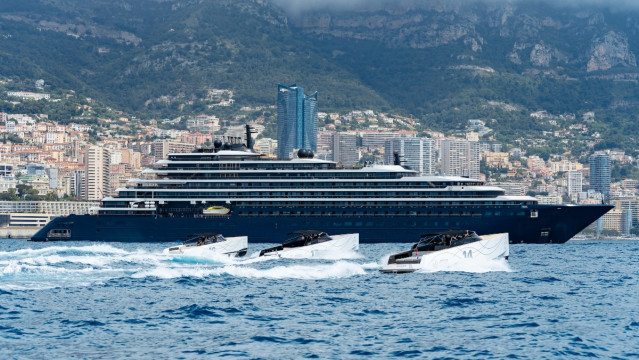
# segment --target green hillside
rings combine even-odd
[[[463,7],[425,6],[402,7],[405,2],[398,1],[391,12],[382,8],[334,13],[321,10],[290,18],[283,10],[265,1],[249,0],[118,0],[5,0],[0,3],[0,75],[22,81],[44,78],[51,90],[70,89],[143,118],[166,117],[211,111],[206,96],[208,89],[232,89],[237,105],[274,105],[276,83],[296,83],[311,91],[319,91],[321,111],[363,108],[416,116],[424,126],[442,130],[462,129],[470,118],[491,120],[498,139],[508,142],[523,136],[540,136],[543,126],[529,117],[530,112],[544,110],[556,115],[573,112],[578,123],[583,112],[595,111],[597,122],[590,127],[604,136],[608,145],[633,150],[639,130],[634,126],[639,100],[638,74],[635,53],[639,54],[639,13],[591,9],[555,8],[537,3],[503,6],[498,2],[476,2]],[[512,105],[509,111],[492,103]]]

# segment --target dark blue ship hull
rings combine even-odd
[[[358,215],[356,211],[329,215],[305,215],[304,211],[294,209],[275,215],[265,215],[257,211],[233,211],[230,215],[201,217],[167,217],[116,215],[72,215],[54,219],[30,239],[34,241],[50,241],[55,240],[125,242],[154,242],[183,241],[192,233],[217,232],[227,236],[248,236],[249,242],[280,242],[292,231],[307,229],[317,229],[331,234],[360,233],[360,243],[399,242],[415,242],[423,234],[454,229],[468,229],[476,231],[479,235],[508,232],[512,243],[564,243],[608,211],[613,206],[601,205],[573,206],[569,205],[530,205],[523,207],[501,208],[497,207],[473,208],[470,212],[468,208],[449,208],[444,211],[421,213],[410,211],[399,211],[391,213],[379,211],[368,215]]]

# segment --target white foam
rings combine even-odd
[[[175,262],[185,263],[212,264],[222,265],[233,264],[240,262],[242,262],[242,259],[227,255],[214,252],[206,252],[196,255],[184,254],[180,254],[162,255],[162,256]]]
[[[362,265],[350,262],[340,261],[335,263],[325,264],[277,266],[266,269],[261,269],[238,265],[229,265],[215,268],[199,267],[182,267],[178,268],[172,267],[163,267],[137,272],[131,276],[135,278],[156,277],[164,279],[169,279],[181,277],[192,277],[201,278],[209,276],[215,276],[228,275],[240,277],[251,278],[284,279],[307,279],[312,280],[319,279],[342,278],[365,274],[366,272]]]
[[[350,262],[343,261],[339,261],[331,264],[302,265],[278,266],[268,269],[257,269],[248,267],[230,266],[225,267],[219,270],[227,274],[235,276],[253,278],[284,279],[310,279],[314,280],[318,279],[343,278],[360,275],[364,275],[366,273],[362,265]]]
[[[37,249],[28,248],[8,252],[0,251],[0,258],[5,257],[15,258],[18,257],[34,257],[40,255],[52,254],[62,252],[83,252],[97,254],[128,254],[129,252],[125,250],[117,248],[107,244],[92,244],[94,245],[82,246],[75,246],[71,247],[63,246],[54,246]]]

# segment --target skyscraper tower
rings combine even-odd
[[[100,200],[105,197],[110,195],[110,178],[109,174],[110,164],[110,159],[109,150],[103,147],[95,145],[89,145],[86,150],[85,161],[85,170],[84,189],[83,196],[85,200]]]
[[[474,179],[479,179],[480,171],[480,157],[479,144],[477,141],[457,140],[441,140],[441,167],[442,175],[453,176],[459,176],[468,177]]]
[[[357,140],[355,134],[335,133],[333,136],[333,142],[332,146],[333,154],[333,161],[337,162],[346,167],[351,167],[355,165],[359,160],[359,153],[357,147]]]
[[[609,199],[611,175],[610,157],[606,154],[595,154],[590,157],[590,189],[598,192],[603,195],[604,202],[608,203]]]
[[[298,87],[294,84],[289,86],[279,84],[277,101],[278,115],[277,125],[278,135],[278,158],[283,159],[288,159],[293,149],[309,149],[317,152],[317,92],[310,95],[305,95],[303,87]]]

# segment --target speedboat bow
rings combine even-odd
[[[412,272],[422,269],[439,269],[452,266],[470,264],[487,260],[508,259],[509,253],[509,238],[508,233],[502,233],[479,236],[473,231],[451,231],[422,235],[419,242],[413,245],[410,250],[398,253],[390,256],[386,265],[380,271],[384,273],[401,273]]]
[[[356,251],[359,251],[359,234],[357,233],[330,236],[324,232],[315,230],[305,230],[303,231],[297,231],[289,234],[290,238],[281,245],[262,250],[259,256],[274,256],[294,258],[310,257]]]
[[[231,256],[243,256],[247,253],[248,243],[248,237],[246,236],[224,238],[221,234],[209,233],[191,235],[182,245],[167,248],[163,250],[163,254],[170,255],[177,254],[175,255],[186,254],[196,256],[204,256],[212,254],[225,254]]]

